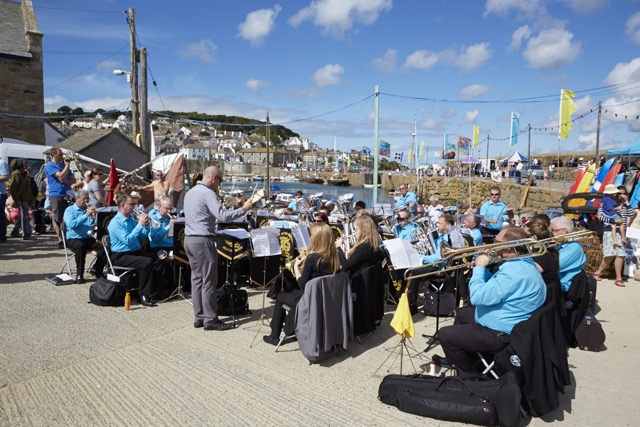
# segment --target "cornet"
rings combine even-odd
[[[143,206],[141,205],[137,205],[133,210],[131,215],[134,220],[139,221],[139,219],[141,215],[146,213]],[[147,217],[147,223],[144,225],[149,225],[153,228],[156,229],[162,227],[162,223],[154,219],[150,216]]]

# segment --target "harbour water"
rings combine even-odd
[[[354,194],[354,201],[361,200],[365,201],[368,208],[372,207],[374,190],[378,190],[377,203],[394,203],[393,197],[386,191],[379,188],[378,189],[357,187],[345,187],[315,184],[310,184],[302,181],[292,182],[281,182],[272,182],[272,187],[276,186],[279,187],[281,192],[295,194],[296,191],[301,190],[305,197],[319,193],[323,193],[322,198],[328,200],[338,200],[338,197],[350,193]],[[264,188],[265,182],[234,182],[224,181],[222,190],[229,191],[233,189],[240,189],[244,191],[246,196],[251,195],[256,188],[259,189]]]

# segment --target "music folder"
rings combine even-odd
[[[393,239],[389,239],[382,242],[389,255],[394,269],[405,269],[415,267],[422,265],[422,259],[416,249],[408,241],[398,238]]]

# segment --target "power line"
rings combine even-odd
[[[58,7],[44,6],[34,6],[34,9],[43,9],[56,10],[65,11],[82,12],[86,12],[109,13],[122,13],[124,12],[121,10],[109,10],[87,9],[65,8]],[[125,11],[124,11],[125,14],[127,12]]]
[[[44,91],[47,92],[57,88],[78,77],[85,73],[94,68],[99,64],[114,56],[120,52],[124,49],[128,48],[128,45],[125,45],[117,51],[109,55],[100,61],[71,77],[63,81],[57,85],[49,88]]]

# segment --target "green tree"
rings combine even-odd
[[[74,108],[71,112],[72,115],[82,115],[84,114],[84,110],[80,107],[76,107],[78,108]]]
[[[72,109],[68,106],[64,105],[66,106],[61,106],[61,107],[57,109],[57,113],[61,115],[68,115],[71,113]]]

